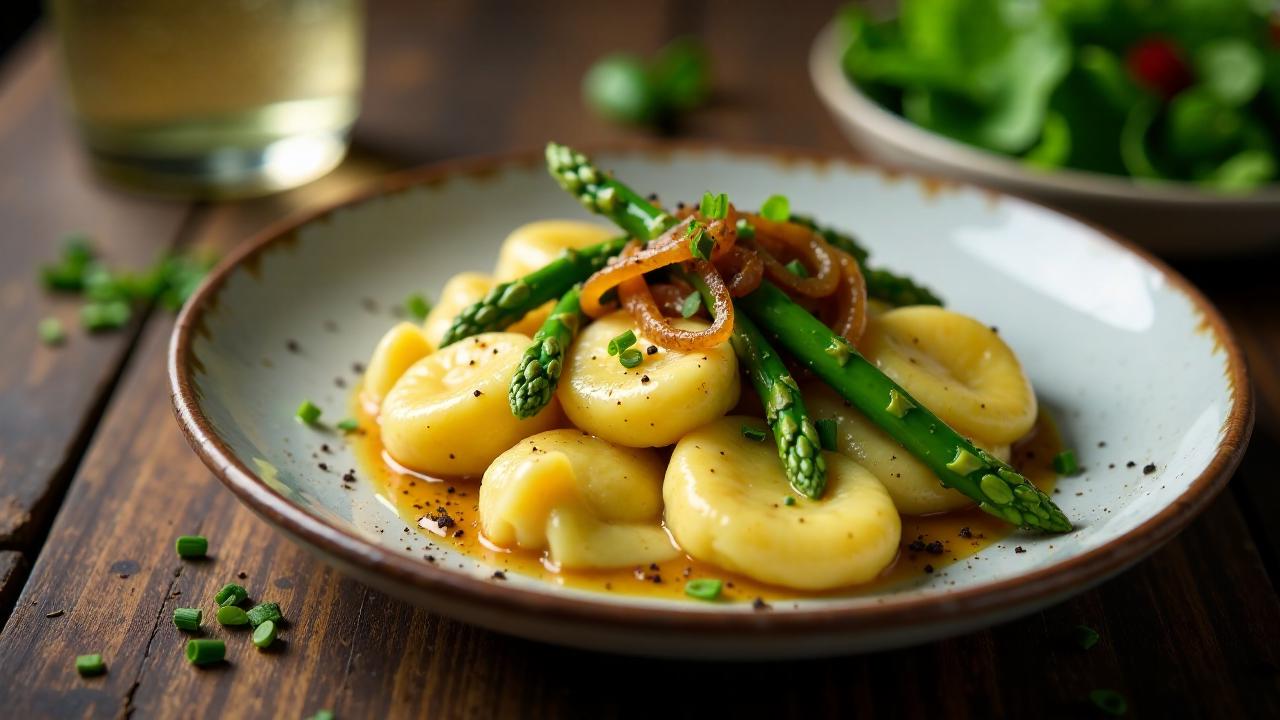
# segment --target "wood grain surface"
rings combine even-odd
[[[0,157],[7,172],[0,186],[0,329],[20,361],[0,367],[0,494],[23,520],[0,534],[0,600],[22,588],[0,637],[0,714],[9,717],[302,717],[329,707],[341,718],[642,717],[1092,717],[1088,691],[1109,687],[1127,696],[1132,717],[1280,717],[1280,606],[1274,589],[1279,536],[1270,517],[1280,505],[1274,477],[1280,466],[1280,286],[1249,262],[1184,268],[1220,303],[1249,353],[1259,401],[1254,443],[1231,487],[1178,539],[1139,566],[1075,599],[1012,623],[913,649],[822,661],[761,664],[687,663],[597,655],[500,636],[425,613],[342,577],[271,530],[218,485],[185,445],[169,410],[163,357],[173,318],[155,311],[133,331],[46,349],[34,342],[34,322],[48,311],[71,312],[33,283],[36,270],[62,232],[91,227],[120,264],[145,264],[159,248],[194,243],[224,250],[275,218],[343,196],[391,168],[447,156],[536,146],[550,137],[585,143],[627,134],[584,113],[577,95],[581,74],[591,59],[619,48],[647,53],[675,34],[694,33],[705,39],[716,63],[717,103],[689,118],[683,132],[708,137],[843,150],[837,130],[817,105],[803,70],[808,44],[832,5],[753,3],[372,3],[367,102],[352,158],[322,182],[274,198],[228,205],[173,204],[128,197],[95,186],[82,172],[57,94],[47,43],[37,38],[11,59],[0,83]],[[171,625],[172,608],[207,603],[218,587],[234,580],[257,599],[278,601],[289,620],[280,649],[266,654],[208,620],[209,634],[229,639],[229,663],[206,671],[189,667],[181,653],[185,637]],[[182,532],[209,535],[212,558],[201,563],[176,560],[171,539]],[[85,652],[103,652],[109,672],[91,680],[75,675],[73,657]],[[1068,634],[1079,623],[1096,628],[1103,640],[1088,652],[1075,647]]]

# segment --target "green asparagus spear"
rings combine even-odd
[[[647,201],[633,190],[610,177],[600,170],[584,155],[566,146],[551,142],[546,147],[547,170],[564,190],[575,196],[588,211],[606,216],[632,237],[650,241],[677,223],[675,219]]]
[[[1016,525],[1054,532],[1071,531],[1071,522],[1053,502],[1013,468],[970,443],[915,400],[847,343],[767,280],[756,291],[737,300],[741,307],[788,351],[937,474],[943,486],[955,489],[978,502],[981,509]]]
[[[581,325],[582,316],[579,306],[579,287],[575,286],[564,294],[533,338],[533,343],[527,348],[509,385],[509,404],[514,415],[520,418],[533,417],[549,403],[553,395],[563,367],[565,353]]]
[[[442,347],[479,333],[504,329],[514,323],[530,311],[549,301],[558,298],[603,266],[609,258],[619,253],[627,241],[627,237],[619,237],[575,251],[571,250],[547,265],[516,280],[498,284],[482,299],[464,309],[454,319],[442,339]]]
[[[745,366],[763,402],[778,446],[780,458],[789,480],[796,491],[813,498],[820,497],[825,488],[827,478],[816,429],[807,415],[797,386],[779,357],[759,331],[740,313],[735,313],[735,330],[730,342]],[[564,146],[551,143],[547,149],[548,170],[564,189],[574,194],[588,210],[607,216],[628,232],[639,237],[655,237],[676,224],[675,219],[650,203],[629,187],[605,175],[584,155]],[[703,295],[707,308],[714,307],[709,290],[693,276],[686,276]]]
[[[821,498],[826,486],[827,470],[816,428],[808,415],[798,386],[779,355],[750,318],[735,306],[734,327],[730,342],[762,402],[777,445],[779,456],[791,486],[799,493],[814,499]],[[686,273],[681,276],[699,291],[707,308],[714,308],[714,301],[709,290],[699,277]]]
[[[887,270],[871,267],[867,261],[869,253],[853,237],[829,227],[820,226],[811,217],[792,215],[789,221],[805,226],[817,233],[833,246],[850,254],[859,264],[867,285],[867,292],[869,297],[885,301],[895,306],[916,305],[943,305],[942,300],[929,289],[914,282],[911,278],[899,275]]]

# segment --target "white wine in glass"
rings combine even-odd
[[[184,196],[231,197],[264,194],[303,184],[331,170],[345,155],[348,133],[357,115],[363,63],[363,8],[360,0],[49,0],[73,109],[95,169],[111,179],[151,191]]]

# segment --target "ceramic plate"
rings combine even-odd
[[[297,423],[293,412],[303,398],[315,399],[330,418],[346,415],[350,390],[336,387],[395,320],[387,310],[412,292],[436,290],[453,272],[491,269],[500,242],[512,228],[538,218],[584,218],[584,212],[545,175],[538,156],[457,162],[408,173],[351,202],[268,229],[224,262],[186,306],[172,340],[170,367],[177,418],[196,452],[239,498],[289,537],[352,575],[395,595],[460,620],[538,640],[623,653],[691,657],[774,658],[865,651],[928,641],[1023,615],[1088,588],[1138,561],[1175,535],[1221,489],[1240,458],[1251,427],[1250,389],[1240,351],[1219,315],[1193,287],[1158,261],[1104,232],[1033,204],[979,189],[895,174],[837,159],[768,151],[678,145],[598,152],[596,159],[641,190],[660,189],[666,198],[695,198],[708,188],[727,192],[739,206],[754,207],[772,193],[787,194],[794,208],[856,233],[882,265],[901,269],[939,290],[952,308],[996,325],[1021,358],[1043,404],[1055,416],[1067,446],[1078,448],[1087,472],[1062,481],[1056,499],[1078,526],[1069,536],[1021,535],[938,572],[867,592],[774,603],[772,610],[754,611],[749,603],[717,604],[638,598],[563,587],[515,574],[495,583],[491,567],[436,546],[437,563],[424,562],[428,538],[413,532],[363,483],[352,492],[315,466],[320,442],[332,444],[331,466],[356,467],[356,460],[340,440]]]

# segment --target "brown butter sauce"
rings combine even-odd
[[[363,431],[350,436],[358,467],[385,504],[395,507],[402,520],[435,543],[475,558],[507,574],[518,574],[566,587],[654,598],[685,599],[684,585],[691,578],[717,578],[724,581],[723,601],[752,601],[758,597],[770,602],[797,598],[865,595],[940,571],[1014,535],[1013,527],[974,508],[925,516],[902,516],[902,542],[897,560],[871,582],[822,592],[795,590],[766,584],[686,556],[651,566],[592,571],[550,568],[540,552],[499,549],[481,536],[478,506],[479,480],[435,479],[404,471],[388,459],[381,444],[377,421],[358,401],[352,401]],[[1052,493],[1057,480],[1050,461],[1062,449],[1060,436],[1052,420],[1042,412],[1029,435],[1013,447],[1012,463],[1045,493]],[[436,520],[442,507],[454,524],[442,528]]]

